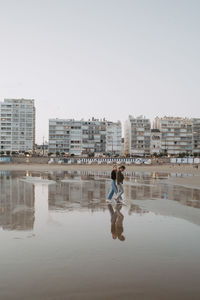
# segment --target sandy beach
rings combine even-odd
[[[84,165],[19,163],[0,164],[0,182],[1,190],[0,213],[0,228],[1,250],[3,257],[0,276],[0,298],[8,300],[35,299],[41,300],[71,299],[82,300],[105,299],[114,300],[118,299],[159,300],[173,299],[180,300],[199,299],[200,241],[197,237],[200,235],[200,170],[191,166],[175,166],[167,164],[157,165],[137,165],[127,166],[125,185],[125,204],[116,206],[115,200],[108,204],[106,199],[110,184],[108,177],[113,165]],[[13,285],[11,290],[8,285],[9,281]],[[74,177],[73,171],[80,171]],[[168,279],[163,281],[163,274]],[[72,171],[67,174],[63,171]]]
[[[183,174],[194,175],[190,177],[180,177],[169,179],[173,184],[182,185],[190,187],[200,187],[200,168],[195,168],[191,165],[176,165],[164,164],[162,165],[140,165],[126,166],[127,172],[151,172],[168,173]],[[103,171],[109,171],[113,167],[106,165],[69,165],[47,164],[14,164],[0,164],[0,170],[25,171],[37,171],[41,172],[54,171],[63,171],[72,170],[76,171],[79,170],[98,171],[96,172]]]

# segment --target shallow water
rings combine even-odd
[[[52,173],[26,172],[16,172],[2,171],[0,175],[0,238],[1,242],[0,253],[0,299],[42,299],[154,299],[200,299],[200,287],[199,283],[200,263],[200,190],[173,185],[167,181],[169,177],[181,176],[180,174],[132,173],[126,175],[125,190],[126,206],[106,205],[105,200],[110,187],[109,172],[56,172]]]

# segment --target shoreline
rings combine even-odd
[[[104,171],[108,171],[112,169],[112,165],[84,165],[70,164],[72,165],[64,164],[46,164],[41,163],[37,164],[33,163],[15,163],[3,164],[4,163],[0,164],[0,170],[11,170],[16,171],[25,170],[36,171],[61,170],[65,171],[70,170],[81,170]],[[130,172],[151,172],[174,173],[179,173],[184,174],[199,175],[200,177],[200,168],[194,168],[193,165],[180,165],[164,164],[162,165],[124,165],[126,166],[126,170]]]
[[[196,169],[191,165],[178,165],[165,164],[161,165],[138,165],[126,166],[126,171],[129,172],[142,172],[140,173],[147,172],[153,173],[174,174],[178,174],[172,178],[167,179],[167,183],[174,185],[184,186],[190,188],[200,188],[200,168]],[[23,164],[25,163],[19,164],[12,163],[8,164],[0,164],[0,171],[26,171],[39,172],[62,171],[86,171],[101,172],[110,171],[113,167],[110,165],[75,165],[41,164],[33,164],[29,163]],[[178,175],[192,175],[185,177],[181,177]]]

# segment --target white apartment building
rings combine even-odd
[[[150,149],[151,129],[151,125],[150,120],[142,116],[135,118],[133,116],[129,116],[129,117],[125,124],[125,128],[124,145],[125,154],[135,155],[136,156],[140,156],[149,155],[150,153]]]
[[[56,153],[56,152],[73,154],[77,156],[83,155],[100,154],[104,153],[109,152],[120,154],[121,148],[121,123],[119,122],[115,123],[104,120],[106,119],[101,120],[92,118],[91,120],[86,121],[82,120],[78,121],[70,119],[71,120],[63,119],[49,119],[49,152],[52,153]]]
[[[5,99],[4,102],[0,102],[0,152],[11,151],[9,152],[16,151],[22,152],[25,151],[33,151],[35,146],[35,111],[34,100],[30,99]]]
[[[200,118],[194,118],[192,119],[193,131],[193,151],[194,155],[196,153],[200,154]]]
[[[107,122],[106,129],[106,151],[107,153],[116,154],[120,155],[122,150],[121,147],[122,131],[121,122],[119,121],[117,122]]]
[[[54,153],[58,152],[63,153],[67,153],[77,155],[81,155],[82,151],[82,121],[76,121],[72,119],[50,119],[49,122],[49,153]]]
[[[150,151],[151,154],[156,154],[154,153],[159,154],[161,151],[161,133],[159,129],[151,129],[151,144],[150,142],[151,146]]]
[[[177,154],[185,152],[186,153],[192,154],[193,148],[193,127],[191,119],[176,117],[166,117],[160,118],[156,117],[154,121],[154,127],[156,127],[160,130],[161,134],[161,152],[164,153],[173,154]]]
[[[82,135],[83,141],[82,139],[83,145],[83,149],[82,154],[89,154],[93,153],[97,154],[101,154],[106,152],[106,130],[107,122],[105,119],[101,120],[93,118],[91,120],[85,121],[82,122]]]

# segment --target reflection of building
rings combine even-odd
[[[48,191],[49,207],[50,210],[69,209],[73,209],[77,208],[77,204],[81,208],[90,208],[88,207],[99,208],[100,202],[104,203],[107,195],[108,189],[107,181],[99,180],[93,180],[90,176],[90,180],[88,180],[82,176],[82,179],[79,177],[72,178],[68,176],[59,184],[49,185]]]
[[[147,213],[149,211],[157,213],[164,215],[173,216],[187,220],[195,224],[200,224],[199,214],[198,210],[196,210],[200,208],[200,191],[196,189],[181,187],[171,184],[164,184],[158,181],[158,184],[155,184],[159,178],[163,178],[167,179],[166,173],[160,174],[153,173],[151,177],[150,175],[147,176],[140,174],[135,173],[133,177],[128,179],[125,183],[125,187],[126,199],[131,199],[130,203],[129,214],[133,213],[133,212],[141,214]],[[188,206],[188,209],[184,208],[184,206]],[[176,174],[172,175],[176,177]],[[161,202],[164,200],[166,202]]]
[[[0,102],[0,123],[1,127],[0,134],[0,151],[27,151],[34,150],[35,142],[35,113],[34,100],[18,99],[5,99],[4,102]]]
[[[32,230],[34,223],[36,228],[40,225],[45,218],[48,219],[48,208],[50,211],[63,210],[94,211],[107,209],[107,205],[105,201],[110,187],[110,172],[90,172],[86,170],[77,172],[71,171],[47,173],[42,174],[39,172],[30,173],[27,182],[19,179],[19,172],[14,172],[2,171],[0,174],[0,188],[1,192],[0,203],[0,227],[9,230]],[[166,179],[170,178],[170,174],[154,173],[146,172],[142,173],[138,172],[131,172],[126,177],[124,182],[125,192],[125,199],[127,199],[127,206],[123,207],[128,210],[129,214],[134,213],[143,214],[149,211],[180,217],[196,224],[200,224],[198,208],[200,208],[200,191],[196,189],[181,187],[172,184],[166,183]],[[51,184],[47,185],[43,183],[43,179],[53,180]],[[31,176],[36,176],[36,181],[33,177],[31,182]],[[176,176],[178,174],[172,174],[171,177]],[[183,206],[188,206],[187,211]],[[41,200],[41,190],[43,199]],[[44,184],[46,185],[44,190]]]
[[[106,119],[101,120],[92,118],[91,120],[86,121],[82,120],[78,121],[74,120],[56,119],[49,119],[49,152],[53,153],[60,152],[72,154],[76,155],[87,154],[101,154],[107,152],[111,152],[115,153],[120,154],[121,148],[121,123],[119,122],[115,123],[104,120]]]
[[[125,124],[125,131],[124,144],[125,154],[127,154],[139,156],[149,155],[150,153],[150,145],[151,127],[150,120],[142,116],[135,118],[131,116],[129,116],[129,117]]]
[[[131,204],[130,209],[129,207],[129,212],[130,216],[132,213],[136,213],[141,215],[147,213],[149,213],[149,211],[140,207],[139,205]]]
[[[10,175],[2,175],[0,178],[0,188],[1,192],[0,203],[0,225],[3,229],[12,230],[32,230],[34,223],[34,186],[21,181],[18,177],[17,173]]]

